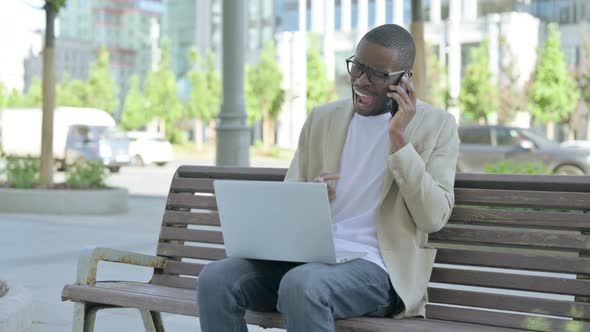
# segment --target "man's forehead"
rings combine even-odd
[[[357,46],[355,54],[355,59],[361,63],[370,67],[387,71],[393,71],[402,70],[401,66],[401,62],[399,58],[399,53],[393,49],[371,42],[362,40]]]

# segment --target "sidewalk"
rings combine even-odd
[[[165,197],[153,196],[131,196],[129,200],[129,213],[120,215],[91,216],[65,216],[0,214],[0,279],[21,284],[32,292],[34,304],[33,332],[56,332],[71,331],[73,302],[61,302],[61,290],[64,285],[75,280],[77,257],[84,246],[103,246],[149,254],[155,253],[161,219],[164,209]],[[144,331],[139,313],[133,309],[102,310],[97,314],[96,332],[125,332]],[[100,263],[98,280],[124,280],[147,281],[151,272],[144,268],[126,266],[114,263]],[[167,331],[182,332],[199,331],[197,318],[165,314],[163,318]],[[281,331],[279,330],[266,330],[251,326],[250,331]]]

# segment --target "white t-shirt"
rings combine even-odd
[[[377,221],[380,196],[383,185],[383,178],[386,167],[386,160],[390,153],[390,144],[388,132],[388,123],[391,117],[389,113],[377,116],[364,117],[354,112],[348,131],[342,154],[339,174],[340,178],[335,184],[336,196],[331,206],[334,237],[336,250],[353,251],[363,251],[368,253],[363,258],[376,264],[386,270],[378,245],[376,225]]]

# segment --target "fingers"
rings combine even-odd
[[[335,198],[336,194],[335,190],[333,186],[329,184],[325,184],[327,185],[328,196],[330,204]]]
[[[408,90],[409,101],[415,104],[416,100],[417,100],[415,87],[413,85],[412,81],[408,79],[404,76],[403,78],[402,76],[402,81]]]

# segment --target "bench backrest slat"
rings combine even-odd
[[[469,250],[441,248],[437,251],[436,261],[441,264],[449,264],[465,266],[474,266],[498,268],[503,268],[508,267],[519,270],[538,271],[561,273],[569,273],[590,274],[590,258],[578,257],[562,255],[556,256],[526,253],[519,253],[497,252]]]
[[[519,228],[553,229],[579,231],[590,231],[590,214],[578,212],[562,212],[540,211],[532,211],[529,209],[525,211],[517,210],[506,210],[457,206],[453,210],[452,216],[449,221],[450,224],[463,224],[497,226],[503,226]]]
[[[504,247],[523,247],[533,249],[551,249],[569,251],[576,251],[585,250],[590,242],[590,236],[570,233],[554,234],[550,237],[546,231],[526,230],[519,229],[515,230],[491,230],[468,228],[462,228],[449,226],[436,233],[432,234],[429,238],[430,242],[434,244],[438,242],[457,243],[462,243],[476,245],[503,246]]]
[[[590,296],[590,280],[584,280],[579,277],[590,274],[590,213],[585,213],[590,207],[590,177],[471,174],[457,174],[455,185],[456,205],[447,226],[439,232],[430,234],[429,245],[439,249],[429,288],[430,300],[427,315],[432,318],[547,331],[561,330],[567,323],[576,330],[590,330],[590,303],[574,302],[571,297]],[[172,181],[162,225],[157,254],[168,258],[169,264],[162,270],[156,270],[152,280],[155,284],[193,289],[199,273],[207,262],[226,258],[213,189],[213,180],[221,179],[283,181],[286,169],[234,168],[195,166],[181,166]],[[481,308],[504,310],[509,312],[491,312]],[[535,317],[539,314],[552,316]],[[586,321],[571,321],[572,318]]]
[[[455,191],[455,205],[479,205],[483,204],[491,206],[519,207],[522,208],[543,208],[566,209],[590,209],[590,193],[561,192],[539,191],[502,190],[486,189],[473,189],[457,188]]]
[[[169,210],[165,212],[163,219],[163,225],[192,225],[215,226],[220,226],[219,217],[218,213],[214,211],[201,212],[179,211]]]

